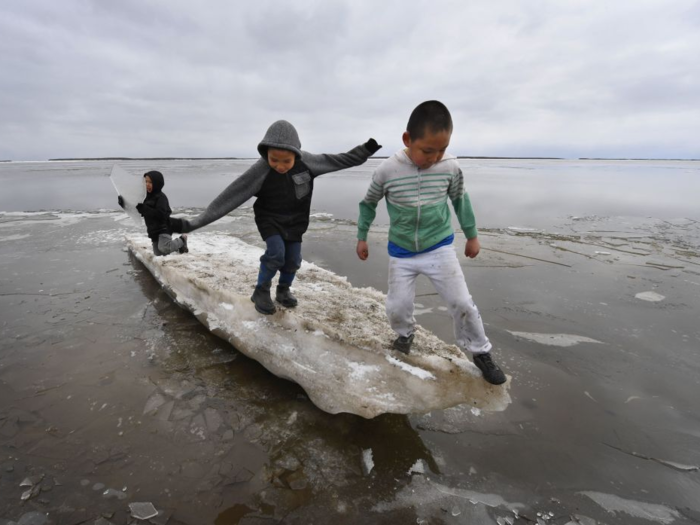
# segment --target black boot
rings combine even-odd
[[[270,315],[275,313],[276,309],[270,295],[270,291],[271,283],[268,282],[261,285],[257,285],[251,298],[255,305],[255,309],[259,312],[266,315]]]
[[[276,291],[276,300],[281,304],[286,307],[296,307],[298,303],[297,299],[293,295],[290,290],[290,285],[282,284],[278,284]]]
[[[181,234],[181,238],[183,242],[183,246],[178,250],[181,254],[185,253],[189,253],[189,252],[187,244],[187,234]]]
[[[408,355],[414,339],[414,334],[410,334],[408,337],[400,336],[393,342],[393,348],[403,353]]]
[[[490,353],[482,353],[473,355],[474,364],[481,370],[484,378],[489,383],[495,385],[503,384],[507,379],[504,373],[492,359]]]

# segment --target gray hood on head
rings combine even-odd
[[[299,158],[301,155],[301,145],[297,131],[292,124],[284,120],[280,120],[273,123],[268,129],[263,139],[258,146],[258,151],[263,158],[267,158],[267,152],[268,148],[281,149],[291,151]]]

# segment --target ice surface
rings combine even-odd
[[[384,512],[404,507],[408,504],[416,508],[423,505],[439,503],[441,507],[448,505],[462,505],[467,502],[473,505],[480,504],[489,507],[506,509],[512,511],[524,508],[524,504],[513,502],[508,502],[496,494],[487,494],[469,490],[447,486],[419,476],[413,478],[411,483],[400,491],[394,501],[386,501],[374,505],[371,510],[378,512]]]
[[[425,465],[422,459],[418,459],[410,468],[408,471],[408,475],[410,475],[414,473],[419,474],[425,474],[426,470]]]
[[[554,346],[567,347],[582,343],[587,343],[604,344],[600,341],[583,336],[566,334],[533,333],[509,331],[512,335],[520,338],[546,345]]]
[[[644,292],[636,293],[635,297],[642,300],[652,302],[658,302],[664,300],[665,296],[652,291],[648,291]]]
[[[131,511],[131,515],[135,518],[141,520],[146,520],[154,517],[158,515],[158,512],[155,508],[152,503],[148,502],[136,502],[128,504]]]
[[[625,513],[631,516],[654,521],[665,524],[670,524],[676,519],[680,517],[679,513],[672,509],[662,505],[642,502],[631,500],[627,500],[614,495],[597,492],[584,492],[582,494],[588,497],[609,512],[613,514],[617,512]]]
[[[33,511],[22,515],[20,519],[17,523],[17,525],[45,525],[48,521],[48,515],[38,512]]]
[[[330,413],[348,412],[368,418],[384,413],[422,413],[466,403],[486,411],[503,411],[510,402],[508,386],[496,387],[485,382],[477,368],[453,345],[448,345],[426,330],[418,327],[411,354],[406,356],[390,349],[395,336],[388,324],[384,308],[385,296],[373,288],[354,289],[346,279],[305,261],[292,287],[300,302],[296,309],[280,309],[272,316],[264,316],[256,312],[250,299],[256,279],[262,250],[231,236],[214,233],[195,233],[188,240],[190,254],[154,257],[149,238],[141,234],[127,234],[127,245],[178,303],[190,311],[215,334],[228,341],[241,352],[258,361],[274,374],[300,384],[318,407]]]

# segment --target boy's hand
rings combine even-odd
[[[120,195],[118,195],[118,203],[121,208],[124,208],[124,201],[122,196]]]
[[[382,146],[377,143],[375,139],[371,138],[363,145],[370,151],[370,155],[374,155]]]
[[[362,261],[367,260],[369,254],[368,249],[368,245],[366,241],[358,240],[356,251],[358,256]]]
[[[135,206],[135,207],[138,212],[142,215],[143,215],[144,208],[144,204],[142,203],[140,203]]]
[[[467,240],[464,253],[466,257],[471,258],[475,258],[479,254],[480,250],[480,244],[478,239],[479,238],[475,237]]]

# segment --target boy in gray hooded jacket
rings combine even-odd
[[[280,120],[270,126],[258,147],[261,158],[227,187],[209,205],[203,213],[191,220],[183,219],[181,229],[183,233],[195,230],[213,222],[235,209],[252,197],[257,197],[253,207],[256,225],[267,247],[260,259],[261,263],[256,288],[251,298],[258,312],[269,315],[276,311],[270,292],[272,280],[279,270],[280,275],[276,293],[276,300],[285,307],[297,306],[297,300],[290,291],[290,286],[301,263],[301,248],[302,236],[308,229],[314,178],[324,174],[360,165],[382,147],[373,139],[342,154],[312,154],[301,150],[301,144],[296,129],[288,121]]]

